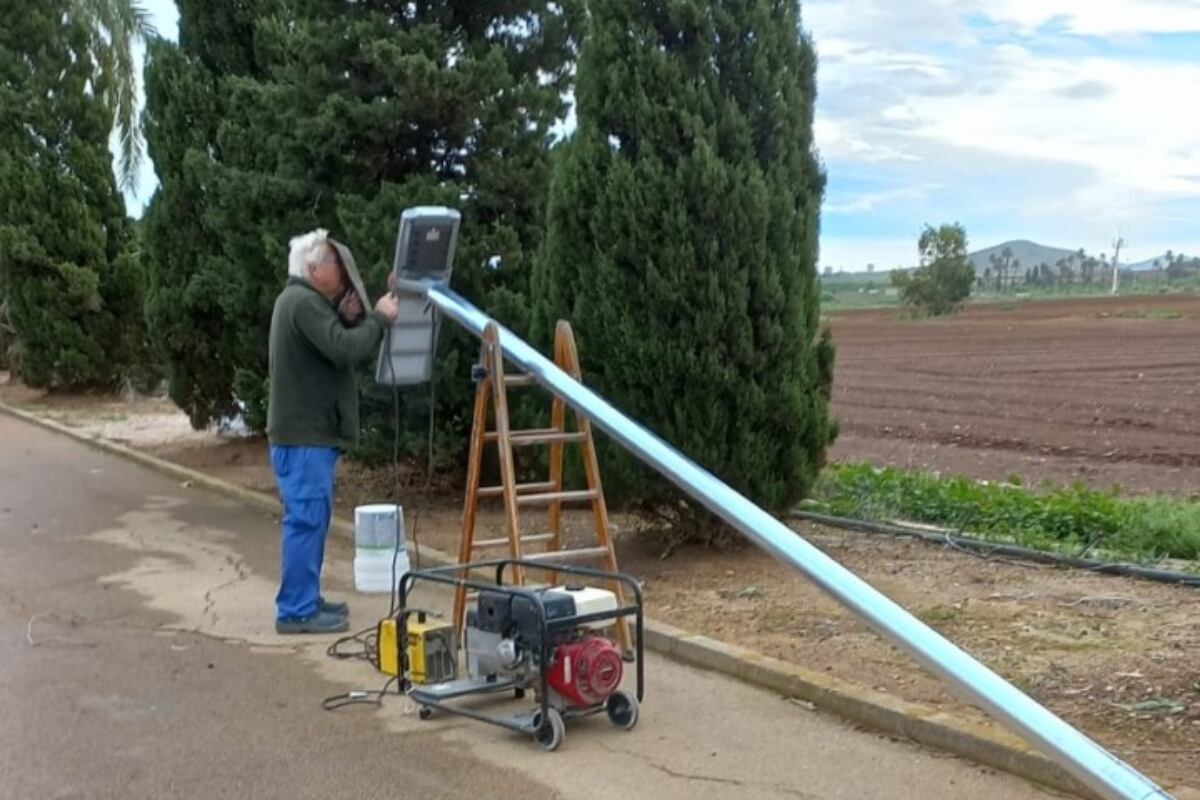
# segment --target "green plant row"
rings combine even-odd
[[[903,520],[935,525],[994,540],[1010,542],[1039,549],[1150,562],[1165,558],[1200,560],[1200,503],[1165,497],[1122,497],[1117,488],[1105,493],[1079,485],[1029,490],[1016,477],[1002,483],[981,482],[959,476],[952,477],[859,464],[840,464],[827,467],[805,507],[835,515],[873,521]]]

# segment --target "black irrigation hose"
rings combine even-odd
[[[967,537],[955,536],[948,533],[931,533],[897,525],[867,521],[796,510],[790,513],[792,517],[823,525],[867,533],[915,538],[925,542],[947,544],[987,556],[1002,556],[1057,566],[1065,566],[1105,574],[1136,578],[1200,588],[1200,574],[1176,572],[1122,563],[1110,562],[1041,551],[1009,544],[994,543]]]

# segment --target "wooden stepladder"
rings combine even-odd
[[[564,401],[556,397],[552,400],[549,429],[511,430],[507,396],[509,387],[537,385],[532,375],[505,373],[498,325],[490,322],[484,330],[476,375],[477,383],[458,564],[467,564],[478,559],[477,552],[506,546],[509,557],[551,563],[593,559],[609,572],[618,571],[590,422],[587,418],[573,411],[574,431],[566,428],[567,407]],[[574,549],[563,549],[562,534],[563,504],[587,502],[591,508],[597,545]],[[514,448],[549,445],[549,480],[518,485],[515,474]],[[506,535],[502,538],[475,540],[475,530],[479,500],[501,498],[504,505]],[[574,378],[582,379],[574,336],[569,323],[560,320],[555,329],[554,364]],[[588,488],[580,490],[563,490],[564,444],[579,444]],[[480,487],[481,468],[484,444],[497,444],[501,482],[498,486]],[[548,507],[547,531],[522,536],[518,512],[521,507]],[[456,588],[453,620],[461,638],[467,599],[466,586]],[[623,617],[617,621],[617,640],[624,652],[632,652],[628,623]],[[608,588],[615,593],[619,607],[625,606],[621,583],[612,581]],[[514,584],[525,585],[524,569],[514,568],[511,573]],[[545,542],[545,551],[526,552],[526,546]],[[487,430],[490,406],[496,429]],[[556,584],[557,574],[551,571],[547,581]]]

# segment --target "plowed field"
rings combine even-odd
[[[905,320],[893,309],[840,313],[831,318],[838,351],[833,405],[842,430],[832,458],[971,475],[981,479],[1001,479],[1017,473],[1028,483],[1081,481],[1102,490],[1118,484],[1129,492],[1195,493],[1200,484],[1200,295],[1167,295],[1151,297],[1026,301],[999,305],[975,306],[952,318],[937,320]]]

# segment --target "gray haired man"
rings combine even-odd
[[[379,299],[371,313],[364,316],[363,299],[351,282],[360,286],[349,249],[329,238],[322,228],[290,240],[288,283],[276,300],[270,327],[268,433],[271,461],[283,505],[280,586],[276,598],[276,631],[283,634],[340,632],[349,629],[347,605],[329,602],[320,595],[320,576],[333,502],[334,471],[340,452],[356,444],[358,433],[358,394],[355,366],[375,355],[384,333],[397,316],[397,300],[390,292]]]

